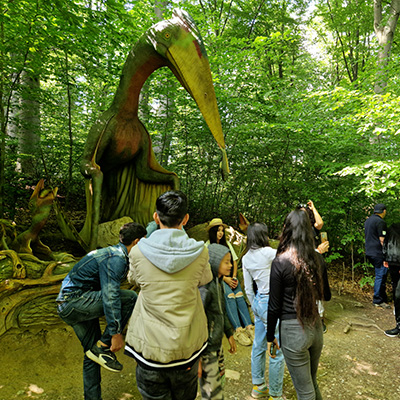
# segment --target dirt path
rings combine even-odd
[[[360,302],[348,295],[338,296],[335,292],[332,300],[325,304],[328,331],[324,336],[324,346],[319,369],[319,385],[324,399],[339,400],[400,400],[400,338],[387,338],[382,331],[394,327],[394,318],[392,310],[375,309],[370,302]],[[83,400],[81,370],[82,352],[79,342],[69,327],[62,324],[59,328],[34,334],[30,333],[21,333],[3,336],[0,340],[0,400],[25,399],[68,400]],[[226,350],[227,384],[225,390],[225,400],[250,400],[251,384],[250,357],[251,348],[239,346],[238,353],[230,356]],[[103,400],[141,400],[135,385],[134,361],[119,352],[118,358],[125,365],[122,374],[116,374],[103,370]],[[285,371],[284,392],[288,400],[296,399],[295,393],[289,374]]]

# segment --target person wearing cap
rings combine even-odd
[[[375,276],[373,302],[374,306],[384,308],[392,308],[387,303],[386,285],[388,269],[384,264],[385,258],[384,260],[383,246],[386,234],[387,228],[386,222],[384,220],[386,213],[386,206],[381,203],[375,205],[374,210],[374,214],[369,217],[364,224],[365,232],[365,251],[368,261],[374,266],[375,272]]]
[[[245,301],[242,289],[237,277],[238,268],[237,263],[238,258],[230,242],[226,240],[225,229],[228,227],[223,222],[221,218],[213,218],[210,222],[206,229],[209,233],[209,241],[206,242],[206,246],[213,243],[223,245],[228,248],[232,256],[232,261],[233,267],[229,276],[223,276],[223,286],[226,308],[229,319],[235,331],[234,336],[235,340],[240,344],[244,346],[251,346],[254,339],[254,329],[246,301]]]

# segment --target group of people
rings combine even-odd
[[[328,248],[327,244],[317,248],[313,230],[319,224],[315,219],[316,210],[312,202],[300,206],[286,217],[278,249],[274,250],[269,245],[267,225],[255,222],[248,226],[246,247],[242,261],[245,290],[254,315],[254,326],[237,275],[237,256],[225,235],[226,225],[217,217],[208,224],[209,242],[197,241],[188,237],[183,228],[189,220],[187,198],[181,191],[169,191],[158,197],[153,217],[157,228],[149,234],[144,227],[136,223],[125,224],[120,231],[120,241],[117,245],[92,251],[76,263],[63,282],[57,299],[59,316],[73,328],[84,349],[83,376],[85,400],[101,400],[101,367],[116,372],[123,370],[114,353],[125,347],[125,353],[136,361],[136,382],[143,399],[158,399],[195,400],[199,381],[202,399],[223,399],[224,357],[222,346],[223,335],[227,337],[231,354],[236,352],[236,341],[244,345],[252,344],[251,363],[253,387],[251,395],[255,398],[282,399],[283,371],[286,363],[299,399],[322,399],[316,378],[323,340],[323,325],[320,317],[319,302],[331,299],[325,264],[320,254]],[[120,290],[121,281],[126,278],[139,289],[139,294],[132,290]],[[269,388],[265,381],[266,352],[269,356]],[[102,333],[98,318],[104,315],[107,325]],[[122,335],[127,324],[125,342]]]
[[[365,231],[365,253],[369,262],[374,266],[375,273],[373,303],[375,307],[380,307],[386,309],[391,309],[387,299],[386,287],[387,277],[389,271],[392,282],[392,292],[394,303],[394,312],[396,324],[394,328],[385,331],[385,335],[389,337],[399,337],[400,333],[400,223],[393,223],[388,229],[385,220],[387,210],[385,204],[380,203],[375,205],[374,212],[366,221],[364,225]]]

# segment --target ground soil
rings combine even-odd
[[[393,310],[385,310],[371,306],[371,292],[361,292],[357,287],[339,280],[333,285],[333,299],[325,304],[325,319],[328,330],[324,337],[324,348],[322,353],[318,375],[319,384],[324,399],[339,400],[400,400],[400,370],[399,366],[400,338],[390,338],[384,335],[383,331],[394,327]],[[70,400],[83,400],[81,367],[82,361],[82,352],[80,344],[71,329],[65,325],[61,325],[53,329],[36,332],[11,332],[0,338],[0,400],[25,399]],[[225,389],[225,400],[251,400],[250,393],[252,388],[250,362],[251,348],[239,346],[237,354],[231,356],[226,350],[227,383]],[[141,399],[135,385],[135,365],[133,360],[120,352],[117,357],[124,365],[124,370],[120,375],[103,370],[103,400],[118,400]],[[287,399],[297,399],[289,373],[285,369],[284,386],[284,393]]]

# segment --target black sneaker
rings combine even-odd
[[[386,336],[391,337],[395,337],[399,336],[400,332],[400,331],[399,327],[396,327],[390,330],[387,330],[384,332]]]
[[[379,307],[385,309],[391,309],[391,306],[388,304],[384,302],[380,303],[374,303],[375,308],[376,307]]]
[[[91,349],[86,352],[86,356],[93,361],[97,363],[106,369],[113,372],[119,372],[123,369],[123,365],[120,363],[118,361],[115,354],[108,348],[104,347],[100,347],[95,344]]]

